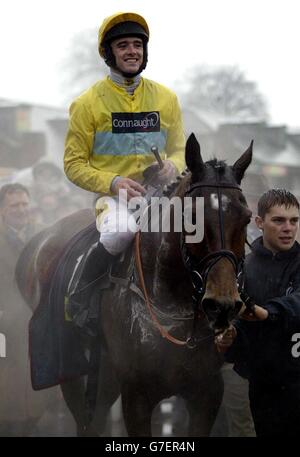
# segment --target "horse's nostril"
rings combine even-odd
[[[204,298],[202,302],[202,307],[204,312],[207,316],[209,320],[220,321],[228,323],[237,316],[242,306],[242,301],[238,300],[230,304],[229,303],[225,304],[218,301],[212,298]]]
[[[202,306],[205,313],[209,315],[209,314],[216,313],[220,310],[219,309],[217,305],[217,302],[213,299],[211,299],[207,298],[202,301]]]
[[[228,313],[227,316],[229,321],[230,321],[236,317],[241,309],[242,305],[242,302],[240,301],[236,301],[234,305],[234,308],[233,306],[228,309]]]

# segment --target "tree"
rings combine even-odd
[[[227,118],[233,118],[239,121],[255,120],[258,121],[266,121],[268,118],[267,106],[264,98],[257,89],[256,83],[247,80],[244,75],[238,68],[233,66],[215,67],[202,66],[195,69],[191,72],[191,76],[187,78],[187,88],[186,92],[183,96],[183,105],[186,106],[194,107],[200,110],[206,110]]]
[[[98,42],[97,44],[98,33],[97,29],[89,29],[78,32],[72,39],[68,55],[62,63],[62,71],[65,76],[62,82],[62,87],[65,97],[68,101],[77,96],[94,83],[103,77],[107,72],[106,65],[98,52]]]

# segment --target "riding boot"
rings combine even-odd
[[[68,314],[73,320],[77,320],[82,313],[82,311],[88,311],[90,300],[94,291],[95,286],[101,278],[104,277],[114,256],[109,253],[99,241],[88,253],[83,261],[83,265],[78,267],[82,269],[77,283],[75,286],[75,290],[71,291],[68,297],[68,303],[67,310]]]

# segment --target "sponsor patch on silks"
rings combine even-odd
[[[157,111],[153,111],[151,112],[129,113],[112,113],[112,133],[126,133],[149,132],[160,132],[160,113]]]

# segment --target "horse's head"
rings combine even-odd
[[[246,226],[250,222],[251,212],[248,208],[246,201],[239,186],[246,170],[252,159],[252,141],[249,147],[233,165],[229,166],[223,161],[212,160],[204,163],[201,156],[200,146],[193,134],[189,137],[186,146],[186,163],[191,173],[186,182],[184,196],[192,197],[193,213],[196,197],[204,197],[204,236],[202,242],[187,242],[187,233],[183,232],[182,243],[182,250],[186,265],[189,270],[204,311],[212,328],[219,330],[226,328],[240,310],[242,303],[238,290],[237,279],[242,268],[246,235]]]

